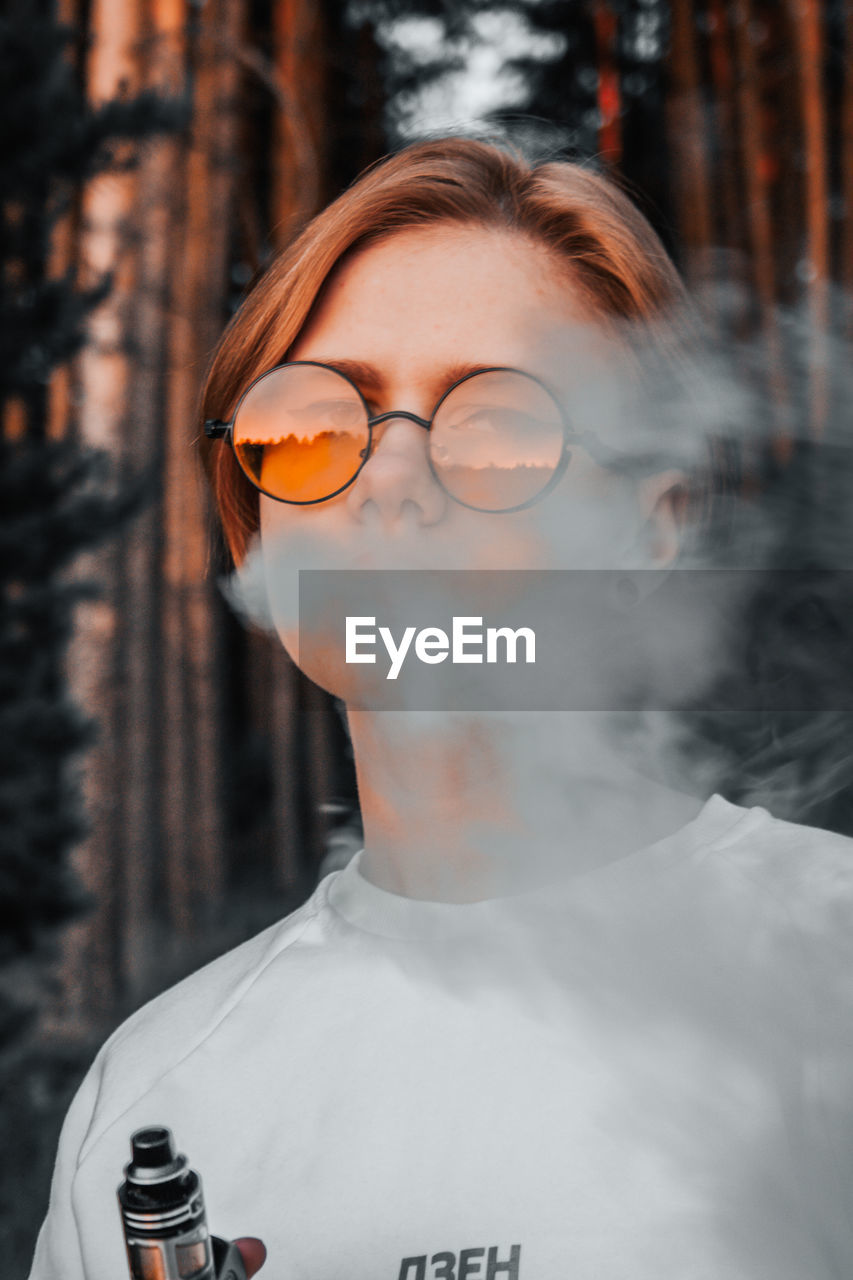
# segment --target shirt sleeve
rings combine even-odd
[[[80,1161],[81,1149],[90,1130],[100,1090],[103,1055],[99,1055],[84,1079],[73,1100],[62,1127],[52,1181],[48,1211],[38,1237],[29,1280],[85,1280],[79,1232],[72,1200],[73,1183]]]

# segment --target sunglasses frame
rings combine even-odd
[[[371,416],[366,400],[357,384],[347,375],[332,366],[319,361],[285,361],[259,375],[242,391],[230,420],[209,419],[203,423],[206,438],[226,440],[232,447],[240,470],[255,489],[276,501],[299,506],[317,505],[338,496],[352,486],[373,453],[373,427],[393,418],[403,418],[430,432],[441,406],[450,394],[465,382],[488,373],[511,373],[532,381],[549,396],[558,411],[563,435],[561,451],[553,472],[544,486],[533,497],[511,507],[485,508],[468,503],[457,497],[444,485],[428,450],[427,460],[434,479],[439,486],[455,503],[468,509],[488,514],[507,514],[528,508],[546,496],[562,478],[571,457],[570,444],[580,443],[599,465],[615,470],[655,469],[659,462],[658,455],[647,469],[639,465],[636,456],[610,448],[593,433],[572,431],[558,399],[552,390],[537,376],[511,366],[491,366],[464,375],[449,385],[436,402],[429,419],[422,418],[409,411],[390,410],[378,415]],[[242,403],[258,383],[281,369],[300,366],[310,366],[327,370],[348,383],[355,391],[364,409],[368,434],[360,465],[346,483],[334,491],[320,498],[305,500],[286,499],[268,491],[251,476],[243,464],[233,438],[233,429]]]

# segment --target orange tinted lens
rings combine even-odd
[[[292,365],[275,369],[255,383],[240,402],[234,424],[233,441],[239,461],[247,475],[269,495],[292,502],[312,502],[333,495],[351,481],[361,465],[369,439],[366,409],[355,387],[335,371],[312,365]]]
[[[561,460],[564,437],[563,422],[557,402],[536,380],[519,372],[494,371],[471,376],[451,391],[438,408],[431,434],[431,458],[436,472],[447,490],[460,501],[484,510],[506,510],[533,500],[547,485]]]

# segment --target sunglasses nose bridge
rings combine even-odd
[[[429,430],[431,425],[429,421],[411,412],[402,410],[393,410],[368,418],[368,424],[371,429],[392,419],[401,418],[412,422],[425,430]]]

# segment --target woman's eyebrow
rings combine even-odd
[[[385,385],[386,379],[378,368],[367,362],[342,358],[325,358],[318,362],[341,373],[353,381],[361,389],[381,390]],[[468,376],[495,368],[496,364],[472,363],[454,363],[435,376],[433,389],[436,395],[440,395],[453,384]]]
[[[380,389],[384,383],[384,378],[376,367],[366,362],[342,358],[324,358],[315,362],[324,365],[344,375],[354,382],[361,388]]]
[[[492,363],[487,364],[481,363],[457,363],[445,370],[442,381],[442,389],[446,390],[451,385],[471,375],[503,367]]]

